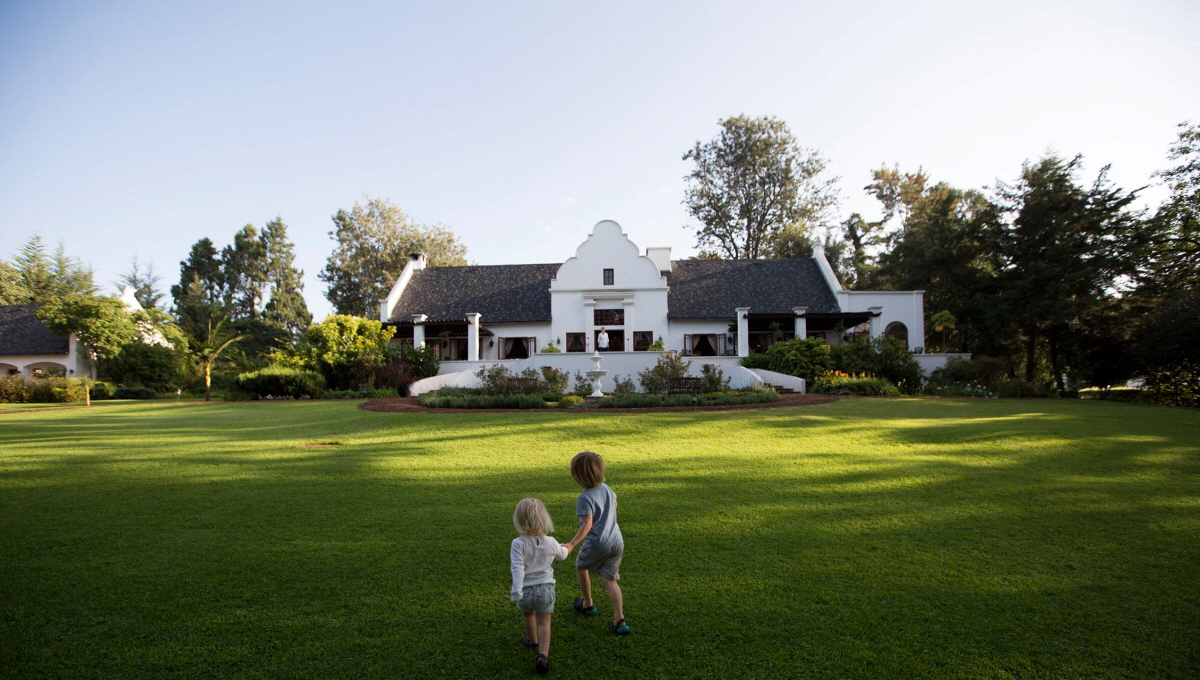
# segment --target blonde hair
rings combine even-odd
[[[527,498],[522,500],[517,505],[513,517],[513,523],[515,528],[520,535],[533,536],[544,536],[554,531],[554,527],[550,515],[542,502],[535,498]]]
[[[600,455],[590,451],[584,451],[575,455],[571,461],[571,475],[578,483],[586,488],[596,487],[604,481],[605,473],[605,463]]]

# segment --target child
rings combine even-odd
[[[597,453],[586,451],[575,455],[571,462],[571,475],[584,488],[577,500],[576,512],[580,520],[580,530],[564,547],[569,551],[582,541],[582,546],[576,561],[578,581],[583,595],[574,599],[574,608],[584,615],[591,616],[598,614],[592,600],[589,572],[594,571],[601,576],[613,606],[613,622],[608,628],[618,635],[626,635],[631,631],[623,615],[623,595],[618,583],[619,569],[623,554],[623,538],[617,522],[617,501],[615,493],[604,483],[604,461]]]
[[[539,650],[534,669],[541,675],[549,672],[550,623],[555,601],[555,582],[552,566],[553,560],[565,560],[570,551],[547,534],[555,528],[542,501],[532,498],[526,498],[519,502],[513,516],[514,526],[520,535],[512,541],[510,552],[512,579],[511,599],[522,614],[526,635],[522,641],[527,648]]]

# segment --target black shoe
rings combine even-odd
[[[535,671],[539,674],[543,675],[548,673],[550,669],[550,666],[547,655],[539,653],[535,662]]]
[[[530,641],[529,637],[525,636],[522,640],[523,645],[528,649],[538,649],[538,643]]]

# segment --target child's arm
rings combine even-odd
[[[564,545],[569,551],[583,540],[590,531],[593,523],[592,515],[580,515],[581,522],[580,529],[572,539]]]
[[[523,581],[525,570],[524,560],[519,540],[514,540],[510,550],[510,557],[512,577],[512,586],[510,594],[511,601],[517,601],[521,598],[523,587]]]
[[[553,549],[554,559],[559,560],[565,560],[568,556],[570,551],[566,544],[558,544],[557,540],[552,537],[547,537],[549,541],[553,541]]]

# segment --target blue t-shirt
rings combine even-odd
[[[608,547],[624,543],[617,521],[616,506],[616,494],[604,482],[595,487],[583,489],[577,500],[576,509],[577,516],[591,515],[592,519],[592,527],[583,542],[590,547]]]

